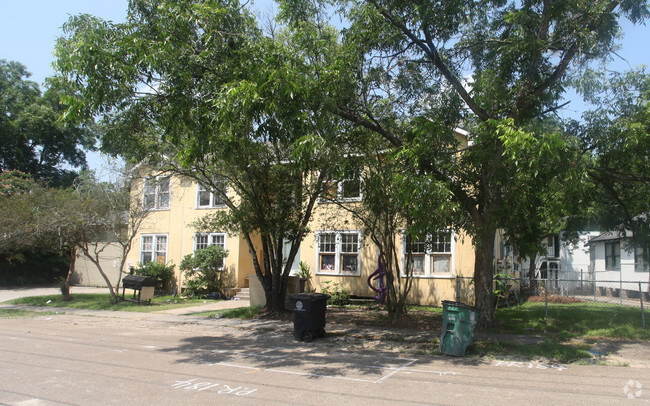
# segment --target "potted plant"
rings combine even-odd
[[[305,292],[309,280],[311,276],[310,275],[310,269],[309,265],[302,261],[299,264],[299,270],[298,275],[300,279],[300,292]]]

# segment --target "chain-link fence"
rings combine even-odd
[[[499,275],[495,276],[494,289],[498,306],[505,306],[511,303],[520,301],[523,296],[535,295],[554,302],[570,302],[570,300],[565,301],[561,298],[568,298],[584,302],[597,302],[617,304],[642,309],[641,315],[644,327],[646,326],[646,318],[643,310],[647,311],[650,300],[650,282],[648,273],[638,273],[633,276],[644,280],[624,280],[620,271],[617,279],[612,278],[614,272],[573,272],[561,270],[554,270],[546,273],[544,278],[538,278],[532,282],[526,277],[517,278]],[[456,300],[472,299],[474,290],[468,293],[467,289],[471,284],[472,278],[464,277],[456,277]],[[532,291],[524,292],[527,288]]]

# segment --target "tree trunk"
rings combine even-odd
[[[483,328],[490,328],[494,326],[495,322],[495,314],[493,302],[493,269],[495,232],[487,232],[480,238],[475,247],[475,268],[474,275],[475,297],[475,305],[480,312],[479,322],[479,326]]]
[[[102,268],[101,263],[99,256],[99,252],[96,251],[91,254],[90,249],[86,243],[81,246],[81,250],[85,257],[93,263],[97,269],[104,280],[109,290],[111,303],[115,304],[119,303],[120,299],[119,292],[119,287],[124,261],[127,255],[123,253],[121,259],[120,271],[117,282],[116,287],[113,287],[112,283],[107,275]]]
[[[70,288],[72,277],[75,269],[76,255],[76,248],[73,247],[68,250],[69,260],[69,267],[67,275],[60,288],[62,295],[62,301],[71,301]]]
[[[530,291],[534,291],[537,287],[537,280],[535,277],[535,272],[536,268],[535,264],[537,255],[537,251],[534,251],[530,256],[530,261],[528,275]]]

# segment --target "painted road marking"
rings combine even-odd
[[[497,360],[494,366],[501,367],[527,368],[530,369],[538,369],[543,370],[548,369],[552,369],[560,371],[568,369],[567,367],[562,365],[556,364],[547,364],[527,362],[519,362],[513,361]]]
[[[196,382],[197,378],[182,381],[178,380],[170,386],[175,389],[180,389],[198,392],[213,388],[220,387],[219,390],[215,390],[216,393],[221,394],[232,394],[238,396],[245,396],[257,391],[257,387],[252,389],[243,387],[242,386],[234,387],[228,384],[223,384],[208,382]]]
[[[237,357],[228,361],[216,362],[207,362],[206,364],[211,365],[236,368],[250,370],[249,374],[262,371],[267,372],[301,376],[351,381],[377,384],[400,373],[420,373],[444,376],[452,376],[461,375],[460,373],[451,371],[441,371],[421,369],[414,369],[410,367],[416,363],[419,359],[392,357],[383,357],[379,360],[375,360],[372,364],[362,364],[357,368],[362,369],[373,369],[389,372],[378,379],[370,379],[308,372],[285,369],[279,366],[275,367],[269,364],[281,363],[296,355],[296,350],[279,347],[277,348],[271,348],[261,352],[244,352]],[[243,362],[236,361],[257,360],[264,361],[265,366],[253,365]],[[306,349],[298,352],[302,355],[311,355]]]

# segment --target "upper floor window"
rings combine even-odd
[[[209,189],[203,185],[197,182],[197,208],[208,208],[221,207],[225,206],[225,202],[219,192]],[[223,186],[223,191],[225,194],[226,188],[225,183]]]
[[[452,272],[453,240],[453,235],[452,231],[441,231],[436,233],[427,235],[426,237],[414,240],[406,236],[403,237],[403,268],[402,273],[405,274],[407,262],[410,252],[410,267],[413,276],[433,276],[437,275],[450,276]]]
[[[150,210],[163,209],[168,209],[170,206],[170,177],[162,177],[164,178],[148,179],[145,180],[143,190],[143,207]]]
[[[167,262],[167,235],[161,234],[153,234],[149,235],[141,235],[140,263],[143,265],[150,262],[154,262],[164,264]]]
[[[650,270],[648,262],[648,258],[643,255],[648,253],[646,249],[637,247],[634,251],[635,259],[634,265],[636,272],[647,272]]]
[[[611,270],[616,270],[620,269],[620,242],[616,241],[617,242],[605,242],[605,251],[606,269]]]
[[[559,236],[557,235],[553,235],[555,236],[550,236],[546,238],[544,242],[546,246],[546,257],[554,257],[559,258],[560,256],[560,247]]]
[[[331,231],[325,231],[317,233],[317,273],[321,274],[360,275],[360,261],[361,233],[358,231],[343,231],[339,232]]]
[[[323,200],[359,201],[362,197],[361,186],[361,174],[357,171],[348,171],[345,178],[338,181],[332,180],[326,180],[323,189],[321,196],[322,201]]]

